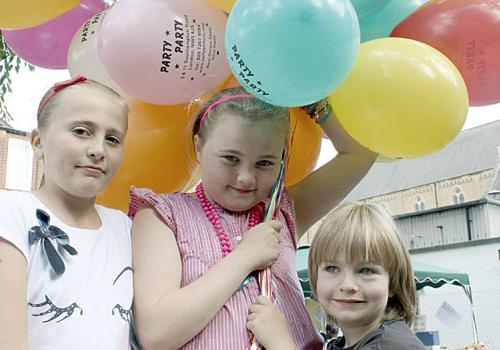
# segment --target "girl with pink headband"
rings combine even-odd
[[[36,159],[43,163],[43,176],[39,188],[31,192],[8,190],[0,190],[0,350],[130,350],[131,308],[133,295],[131,234],[131,221],[123,212],[96,204],[96,196],[109,184],[122,160],[124,140],[128,122],[128,110],[126,102],[112,90],[80,75],[73,79],[55,84],[45,95],[40,103],[37,115],[38,126],[31,132],[31,142]]]
[[[299,349],[320,349],[322,342],[307,313],[295,268],[295,252],[300,239],[307,229],[338,204],[362,178],[370,168],[377,156],[352,140],[344,131],[334,117],[330,107],[325,102],[311,106],[310,115],[333,141],[339,155],[292,187],[284,190],[275,220],[262,223],[263,211],[279,172],[283,153],[289,142],[290,130],[288,109],[267,104],[254,97],[241,88],[233,88],[222,91],[205,104],[195,117],[192,134],[201,180],[193,193],[156,194],[147,189],[134,189],[131,194],[130,215],[135,218],[133,224],[134,298],[134,312],[139,339],[145,349],[173,349],[242,350],[248,347],[252,335],[246,328],[248,312],[260,292],[254,272],[270,267],[272,272],[273,302],[289,321],[291,334]]]

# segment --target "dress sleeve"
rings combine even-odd
[[[25,257],[28,261],[29,248],[28,237],[28,229],[31,228],[30,224],[25,216],[23,212],[23,206],[16,193],[7,191],[0,191],[0,237],[1,237],[15,246]],[[31,206],[27,206],[28,209]]]
[[[129,203],[128,216],[132,219],[134,218],[138,210],[143,207],[152,207],[167,225],[171,229],[176,233],[173,211],[173,203],[169,195],[157,194],[149,189],[132,187],[130,191],[130,199]]]

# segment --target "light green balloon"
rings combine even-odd
[[[359,17],[367,15],[377,11],[388,4],[391,0],[351,0],[351,2],[358,16]]]
[[[365,42],[374,39],[388,37],[393,29],[404,19],[412,13],[428,0],[391,0],[387,5],[374,12],[359,17],[361,37],[361,42]]]
[[[349,0],[238,0],[231,10],[226,27],[225,42],[226,56],[233,73],[243,87],[258,98],[271,104],[286,107],[307,105],[330,95],[348,76],[354,64],[359,48],[359,27],[357,15]]]

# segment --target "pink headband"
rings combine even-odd
[[[69,86],[74,85],[88,81],[89,80],[85,77],[81,75],[77,75],[71,79],[65,81],[59,82],[54,84],[50,90],[46,94],[43,99],[40,103],[37,114],[37,117],[39,117],[41,113],[48,101],[60,91]]]
[[[211,110],[217,106],[227,101],[239,98],[245,98],[254,97],[254,95],[246,93],[239,93],[241,94],[237,94],[224,96],[219,99],[215,101],[206,108],[200,119],[199,123],[200,127],[206,117],[210,111]]]

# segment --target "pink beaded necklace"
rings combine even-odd
[[[202,183],[199,183],[196,188],[196,194],[199,201],[203,209],[206,216],[215,228],[221,246],[223,257],[229,254],[233,249],[232,245],[220,222],[220,218],[215,208],[212,203],[210,203],[205,194]],[[261,220],[260,210],[258,204],[251,209],[249,218],[249,222],[248,227],[250,229],[257,225]]]

